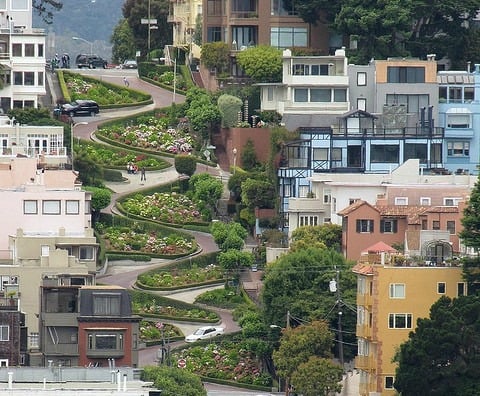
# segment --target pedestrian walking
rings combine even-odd
[[[141,181],[146,181],[146,172],[145,167],[142,167],[141,170]]]
[[[123,78],[124,84],[126,87],[129,87],[129,82],[127,78],[128,77],[125,77]]]

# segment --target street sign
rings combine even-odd
[[[143,18],[141,20],[141,24],[149,24],[156,25],[157,23],[157,19],[153,19]]]
[[[177,367],[180,368],[185,368],[186,366],[186,360],[184,359],[179,359],[177,363]]]

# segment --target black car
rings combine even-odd
[[[82,68],[87,68],[91,69],[96,68],[104,68],[104,70],[107,66],[107,61],[106,61],[102,58],[96,55],[81,54],[76,57],[76,64],[77,68],[81,69]]]
[[[64,104],[58,109],[56,109],[56,113],[66,114],[70,116],[76,116],[80,114],[93,116],[99,113],[99,105],[95,101],[91,100],[80,100],[80,99],[70,103]]]
[[[121,66],[122,69],[137,69],[137,62],[134,60],[125,60],[123,64]]]

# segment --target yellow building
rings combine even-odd
[[[202,0],[170,0],[169,7],[169,14],[166,21],[173,24],[173,46],[183,48],[192,54],[193,57],[200,58],[200,47],[193,42],[193,36],[197,27],[197,19],[202,17]]]
[[[409,332],[414,331],[418,319],[429,317],[430,307],[442,296],[455,297],[466,294],[466,285],[462,278],[462,268],[454,266],[433,266],[417,265],[404,266],[393,265],[393,256],[383,254],[371,254],[362,258],[353,269],[357,276],[357,324],[356,331],[358,342],[358,349],[355,365],[360,372],[360,380],[359,395],[366,396],[392,395],[396,394],[393,384],[395,379],[396,364],[392,360],[399,346],[408,339]]]

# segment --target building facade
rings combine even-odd
[[[359,396],[385,396],[397,394],[394,387],[396,364],[393,359],[398,348],[407,339],[410,332],[415,330],[417,319],[429,317],[430,306],[442,296],[447,296],[453,298],[467,293],[466,284],[462,279],[462,267],[402,266],[394,265],[394,255],[383,253],[364,257],[353,269],[357,277],[357,321],[356,332],[358,340],[358,350],[354,365],[360,372]]]
[[[38,107],[40,97],[46,95],[45,78],[45,34],[44,29],[37,29],[32,27],[32,0],[23,1],[13,0],[0,2],[0,64],[2,68],[0,75],[1,82],[0,87],[0,107],[4,113],[11,108]]]

